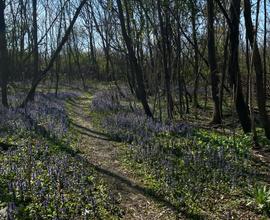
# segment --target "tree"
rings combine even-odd
[[[169,7],[169,2],[166,0],[163,7],[165,12],[162,14],[161,0],[157,0],[158,14],[160,28],[161,32],[162,44],[163,67],[164,69],[165,87],[167,103],[167,110],[168,118],[170,121],[173,117],[173,101],[171,91],[171,76],[172,72],[171,57],[171,48],[170,41],[171,43],[170,34],[170,28]],[[163,17],[165,17],[165,23],[164,25]]]
[[[250,120],[248,108],[245,102],[242,90],[242,86],[240,70],[239,65],[239,35],[240,13],[240,0],[231,0],[230,5],[230,13],[229,28],[230,26],[229,37],[230,43],[229,48],[230,54],[228,68],[228,72],[233,89],[234,99],[236,109],[240,122],[245,133],[251,132],[251,120]]]
[[[257,29],[257,24],[255,28],[254,28],[252,23],[251,10],[251,5],[250,0],[244,0],[244,11],[245,23],[247,32],[247,36],[249,40],[251,48],[253,49],[252,63],[254,67],[256,75],[256,90],[257,100],[259,111],[260,118],[261,122],[262,123],[265,130],[265,134],[268,139],[270,139],[270,123],[266,108],[266,96],[264,86],[264,72],[261,57],[258,46],[257,41],[257,33],[256,35]],[[258,9],[257,12],[258,14]]]
[[[7,107],[8,107],[7,92],[7,87],[9,71],[8,56],[7,46],[6,35],[5,13],[5,9],[6,5],[5,4],[5,0],[0,0],[0,70],[1,82],[2,100],[2,104]]]
[[[22,103],[21,106],[22,107],[26,106],[26,105],[30,100],[31,102],[31,96],[32,98],[34,93],[35,94],[36,89],[39,84],[46,76],[49,71],[53,66],[54,63],[61,51],[63,47],[68,40],[71,33],[74,25],[83,7],[87,1],[88,0],[82,0],[76,11],[62,39],[57,48],[53,54],[48,64],[45,69],[41,72],[40,71],[39,75],[32,85],[26,97]]]
[[[38,32],[37,15],[37,0],[32,0],[32,4],[33,10],[32,14],[33,20],[33,27],[32,31],[33,37],[33,57],[34,55],[33,64],[33,71],[34,75],[32,83],[35,83],[39,76],[39,59],[38,42]],[[35,92],[33,92],[29,98],[32,102],[34,99]]]
[[[128,34],[126,28],[125,19],[121,0],[117,0],[117,4],[122,33],[128,52],[129,61],[131,65],[131,71],[135,74],[136,80],[136,86],[135,90],[137,98],[141,101],[143,107],[145,112],[148,117],[153,117],[152,113],[148,104],[143,77],[143,74],[142,69],[138,62],[135,52],[133,48],[134,46],[131,38]]]
[[[197,12],[197,0],[188,0],[190,1],[191,9],[191,16],[192,30],[192,34],[194,53],[194,65],[193,69],[195,78],[194,84],[193,97],[193,104],[197,115],[197,108],[201,106],[199,106],[198,98],[198,94],[199,78],[199,49],[197,35],[197,26],[196,22]]]
[[[222,119],[221,120],[220,102],[218,85],[219,83],[218,72],[215,47],[215,42],[214,21],[214,5],[213,0],[207,0],[208,16],[208,61],[210,69],[211,75],[212,95],[213,100],[214,104],[214,108],[212,122],[214,124],[220,124]]]

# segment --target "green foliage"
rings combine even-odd
[[[257,130],[258,140],[259,144],[265,148],[266,148],[270,149],[270,140],[268,139],[267,138],[264,133],[264,130],[262,128],[258,128]]]
[[[204,130],[196,130],[191,137],[183,137],[167,132],[163,132],[153,139],[152,144],[152,151],[158,151],[153,156],[141,154],[138,155],[138,150],[134,146],[126,148],[126,153],[122,153],[123,159],[123,163],[143,179],[142,182],[148,187],[169,199],[174,205],[187,208],[188,213],[198,215],[204,213],[206,216],[215,214],[215,218],[220,218],[231,209],[238,209],[241,204],[240,200],[247,199],[243,193],[243,189],[248,188],[247,183],[253,180],[246,174],[250,172],[253,173],[251,166],[251,154],[252,140],[250,136],[244,135],[234,137]],[[225,197],[230,197],[235,201],[226,200]],[[239,195],[233,199],[234,194]],[[220,203],[214,202],[219,199]]]
[[[0,155],[0,166],[1,170],[0,175],[0,191],[1,195],[0,202],[4,206],[8,204],[13,204],[16,208],[11,211],[12,215],[16,215],[18,219],[51,219],[58,218],[65,219],[76,218],[79,216],[85,216],[91,219],[95,218],[108,219],[117,218],[121,210],[115,204],[106,187],[99,179],[91,167],[81,158],[77,158],[76,153],[69,155],[69,150],[65,150],[63,146],[54,143],[50,140],[40,138],[40,140],[34,139],[34,135],[28,137],[23,142],[17,143],[21,145],[16,149]],[[12,136],[6,139],[14,143]]]
[[[121,158],[124,166],[136,174],[140,181],[146,188],[165,198],[173,205],[180,208],[185,208],[187,213],[198,216],[202,215],[207,218],[219,219],[231,215],[232,209],[236,218],[239,217],[239,211],[243,202],[249,199],[244,192],[248,185],[254,183],[252,161],[252,138],[250,135],[228,134],[215,131],[194,128],[184,123],[179,127],[180,129],[172,130],[172,126],[167,127],[162,124],[154,123],[148,120],[138,119],[132,115],[127,115],[122,108],[123,115],[120,108],[118,113],[109,110],[106,115],[101,111],[91,111],[91,114],[96,124],[104,125],[103,118],[113,117],[118,114],[116,126],[110,121],[104,124],[109,126],[105,127],[107,133],[112,134],[116,133],[119,136],[138,137],[129,142],[127,137],[122,139],[125,143],[122,148]],[[148,133],[153,127],[156,132]],[[144,122],[143,126],[139,126],[142,121]],[[124,100],[120,100],[121,105]],[[124,129],[120,129],[122,124]],[[137,130],[140,131],[137,135]]]
[[[270,188],[265,185],[258,185],[254,187],[250,194],[250,195],[252,198],[250,202],[248,203],[249,205],[254,204],[258,209],[260,211],[269,215],[270,217]]]
[[[252,147],[252,137],[249,135],[238,135],[234,134],[226,135],[220,134],[216,132],[211,132],[204,130],[198,130],[195,135],[198,144],[202,147],[209,145],[213,148],[223,147],[228,149],[229,148],[234,148],[236,151],[237,155],[241,156],[248,155],[250,154]]]
[[[7,151],[0,151],[0,209],[8,207],[8,211],[9,215],[17,219],[78,219],[82,218],[91,219],[117,219],[122,215],[122,211],[118,205],[119,203],[109,191],[106,184],[102,181],[90,164],[78,154],[77,147],[80,137],[70,126],[63,136],[59,137],[53,136],[44,136],[34,130],[23,129],[19,132],[15,132],[9,128],[1,132],[0,142],[15,145]]]

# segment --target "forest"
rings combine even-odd
[[[244,219],[270,219],[270,1],[265,0],[0,0],[0,204],[0,220],[78,220],[106,219],[147,220],[198,219]]]

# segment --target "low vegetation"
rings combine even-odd
[[[23,109],[16,110],[8,110],[1,107],[1,135],[0,139],[1,147],[5,145],[8,149],[0,151],[0,198],[1,218],[14,219],[77,219],[79,216],[87,219],[113,219],[121,215],[121,210],[117,205],[114,198],[110,193],[106,185],[93,169],[76,151],[76,146],[78,143],[78,137],[70,130],[69,119],[65,107],[65,102],[67,99],[76,98],[79,94],[68,93],[62,93],[56,98],[51,94],[38,95],[35,102]],[[12,98],[17,101],[17,96]]]
[[[267,186],[263,185],[258,188],[258,184],[265,184],[258,179],[260,172],[254,165],[252,150],[253,143],[252,136],[236,133],[229,133],[213,130],[213,131],[197,128],[187,123],[162,123],[146,117],[140,109],[130,108],[127,102],[127,97],[121,98],[115,96],[113,91],[98,92],[94,97],[90,109],[99,115],[100,121],[98,126],[109,134],[112,139],[126,143],[121,154],[123,165],[132,170],[142,180],[146,187],[154,191],[180,209],[186,209],[193,216],[199,216],[212,219],[235,218],[242,216],[246,218],[254,218],[258,215],[267,215],[269,211],[268,205],[269,195]]]
[[[0,220],[93,220],[121,219],[136,220],[209,219],[270,219],[270,41],[270,1],[263,0],[58,0],[0,0]]]

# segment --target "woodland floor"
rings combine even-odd
[[[123,218],[128,219],[190,219],[190,216],[178,212],[174,206],[148,189],[144,184],[142,179],[138,176],[130,169],[121,164],[121,143],[116,142],[111,140],[107,134],[100,132],[98,128],[95,128],[89,108],[92,98],[90,94],[86,93],[78,99],[70,99],[67,104],[69,115],[71,121],[72,129],[80,135],[80,142],[78,145],[79,151],[82,157],[88,161],[90,165],[94,167],[98,173],[100,173],[103,179],[109,186],[111,192],[119,198],[120,204],[124,211]],[[264,167],[261,178],[270,185],[270,154],[269,150],[263,150],[259,149],[253,151],[255,166]]]
[[[120,205],[124,210],[124,219],[160,219],[164,220],[169,219],[182,219],[182,217],[178,215],[173,206],[168,203],[157,196],[148,192],[141,182],[132,173],[132,172],[122,167],[118,157],[120,153],[121,148],[118,147],[118,143],[110,140],[106,134],[101,133],[94,128],[89,115],[89,109],[91,98],[86,95],[75,100],[69,100],[69,116],[71,119],[73,129],[78,132],[81,136],[79,147],[80,152],[82,157],[86,159],[104,178],[105,182],[109,185],[112,193],[118,195],[121,199]]]
[[[204,209],[199,212],[190,212],[189,208],[189,204],[181,203],[176,203],[168,197],[165,198],[160,195],[168,195],[161,192],[163,185],[158,185],[159,188],[155,187],[157,182],[163,182],[158,178],[143,174],[148,172],[151,168],[150,166],[138,166],[129,156],[128,145],[124,142],[113,141],[111,135],[108,135],[114,131],[104,129],[100,126],[103,115],[92,110],[91,106],[96,94],[101,89],[97,88],[89,89],[88,92],[83,92],[78,89],[72,89],[72,92],[78,92],[78,96],[72,96],[63,101],[63,108],[66,108],[69,130],[67,136],[71,135],[75,137],[74,144],[70,145],[72,153],[77,162],[83,161],[82,169],[88,174],[88,168],[95,168],[99,180],[104,183],[111,195],[116,206],[120,206],[119,213],[116,219],[121,218],[129,220],[135,219],[152,220],[193,219],[268,219],[269,215],[264,215],[252,206],[247,208],[246,201],[250,196],[241,197],[245,190],[241,188],[241,184],[236,186],[235,190],[229,191],[221,191],[221,197],[211,193],[203,195],[199,194],[198,196],[207,199],[203,200],[198,200]],[[261,140],[262,148],[252,150],[252,155],[249,159],[250,165],[257,172],[251,175],[255,183],[262,183],[268,187],[270,186],[270,143]],[[204,123],[210,119],[203,111],[198,113],[198,118],[184,118],[183,121],[187,121],[191,123],[193,127],[203,129],[209,133],[226,133],[229,137],[232,133],[232,128],[237,133],[238,129],[226,124],[219,128]],[[204,178],[207,173],[196,173],[190,172],[192,176],[200,175]],[[197,189],[200,183],[196,180],[194,186]],[[188,189],[190,189],[194,185],[188,185]],[[183,187],[178,182],[176,186]],[[1,207],[0,205],[0,220],[1,220]],[[209,142],[210,139],[206,139],[207,143]],[[163,169],[162,165],[158,168]],[[214,138],[223,136],[214,136]],[[67,91],[71,90],[70,86]],[[226,118],[229,123],[230,119]],[[176,168],[184,168],[180,166]],[[183,180],[182,176],[178,176]],[[53,126],[57,127],[54,123]],[[247,183],[246,179],[243,180]]]
[[[79,98],[69,100],[67,104],[69,115],[71,121],[72,129],[80,135],[80,142],[78,145],[79,151],[82,157],[89,162],[89,164],[95,168],[98,173],[100,173],[105,182],[109,185],[111,192],[119,198],[120,204],[124,211],[123,218],[128,219],[190,219],[190,216],[178,212],[174,206],[148,189],[144,184],[142,179],[138,176],[130,169],[121,164],[121,143],[116,142],[111,140],[108,135],[99,131],[99,129],[94,126],[93,119],[89,111],[89,107],[92,100],[91,94],[86,93]],[[262,179],[270,185],[270,154],[269,150],[260,150],[253,150],[255,165],[259,167],[264,167],[264,171],[260,173]]]

